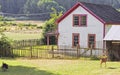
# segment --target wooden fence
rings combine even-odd
[[[12,47],[25,47],[30,46],[43,45],[43,42],[39,39],[30,39],[26,40],[15,40],[14,42],[14,46]]]
[[[74,47],[68,46],[60,46],[58,47],[54,45],[50,46],[49,44],[49,46],[43,45],[44,44],[40,41],[42,40],[37,39],[33,39],[31,40],[25,40],[19,41],[15,41],[13,47],[7,47],[5,48],[7,49],[1,49],[0,50],[0,56],[3,57],[5,56],[10,57],[20,57],[35,58],[61,58],[59,59],[68,58],[77,58],[85,56],[100,56],[103,52],[103,50],[106,51],[106,49],[94,48],[79,48],[79,46],[72,48]],[[9,49],[8,50],[7,48],[11,48]]]
[[[46,59],[53,58],[58,58],[62,59],[67,58],[77,58],[78,57],[77,52],[77,50],[72,50],[68,49],[67,51],[67,49],[61,50],[62,49],[57,49],[57,47],[55,46],[47,46],[41,45],[43,46],[32,46],[20,48],[19,47],[17,48],[12,49],[11,53],[12,51],[11,55],[12,54],[13,57],[20,57],[35,58],[48,58]]]
[[[74,48],[66,47],[66,46],[62,48],[57,48],[57,46],[51,46],[41,45],[37,45],[35,46],[19,47],[17,46],[10,49],[8,50],[10,50],[9,53],[6,51],[0,51],[5,53],[0,53],[5,55],[3,56],[8,56],[9,54],[9,57],[18,57],[33,58],[43,58],[48,59],[52,58],[63,59],[72,59],[86,56],[90,57],[88,56],[97,56],[101,55],[101,54],[103,51],[103,49],[98,48],[94,49],[96,48],[93,49],[89,48],[80,48],[78,47]],[[4,55],[0,55],[1,57]]]

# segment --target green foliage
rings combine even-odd
[[[37,29],[42,29],[44,27],[41,26],[37,26]]]
[[[52,8],[52,9],[54,13],[50,14],[51,17],[48,21],[47,20],[43,26],[43,34],[47,33],[48,32],[55,31],[57,28],[57,26],[55,22],[61,15],[62,17],[62,12],[58,13],[57,12],[55,8]]]
[[[91,56],[90,59],[93,60],[99,60],[100,58],[96,56]]]
[[[56,1],[52,0],[40,0],[38,3],[38,5],[41,10],[41,12],[51,12],[52,11],[51,8],[55,8],[58,12],[65,11],[65,8],[57,3]]]
[[[7,57],[11,55],[11,49],[12,45],[11,47],[11,42],[2,32],[1,30],[0,35],[1,33],[0,37],[1,35],[0,42],[0,56],[7,56]]]
[[[25,2],[26,4],[26,0],[0,0],[1,10],[2,12],[13,13],[20,13],[20,12],[22,9],[24,5]]]
[[[27,0],[27,1],[24,6],[23,9],[23,13],[27,14],[34,13],[38,12],[39,10],[37,4],[39,0]],[[28,14],[28,16],[29,16],[29,15]]]
[[[40,5],[40,6],[44,4],[45,3],[54,1],[52,0],[39,0],[38,5]]]
[[[1,15],[0,17],[0,21],[3,21],[3,17]]]
[[[0,17],[0,21],[10,21],[14,20],[14,19],[1,16]]]
[[[65,7],[63,8],[68,9],[72,7],[75,3],[79,1],[93,3],[101,4],[105,4],[110,5],[116,8],[120,8],[120,0],[0,0],[0,8],[2,12],[13,13],[17,14],[22,13],[31,13],[36,12],[34,13],[39,13],[42,11],[40,10],[44,10],[45,7],[51,5],[56,4],[56,3],[60,6]],[[43,5],[47,5],[42,9],[40,9],[38,7]],[[46,4],[49,3],[48,5]]]
[[[116,10],[120,12],[120,9],[118,9]]]
[[[46,42],[46,39],[45,34],[49,32],[52,32],[57,30],[57,26],[55,22],[62,14],[62,12],[58,13],[55,8],[51,8],[51,11],[52,9],[54,13],[50,14],[51,18],[47,21],[45,23],[43,26],[43,34],[42,39],[43,37],[44,42]],[[55,37],[52,36],[51,38],[52,42],[56,43],[55,42]]]
[[[2,16],[0,16],[0,21],[7,21],[9,19],[7,19]]]
[[[8,40],[8,36],[7,38],[4,33],[3,34],[4,30],[1,26],[0,31],[0,56],[10,56],[11,55],[11,51],[9,50],[11,50],[11,46],[12,42],[9,38]]]

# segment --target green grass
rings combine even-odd
[[[21,20],[17,21],[11,21],[9,22],[20,24],[18,23],[29,24],[36,24],[38,26],[42,26],[44,23],[44,21],[40,21],[30,20],[25,20],[19,21]]]
[[[5,24],[5,26],[2,26],[2,28],[7,30],[8,32],[4,32],[7,37],[13,40],[20,40],[33,39],[40,39],[41,37],[42,30],[39,29],[39,32],[38,30],[33,28],[31,31],[30,29],[26,30],[30,33],[25,33],[24,29],[23,31],[21,30],[19,30],[19,24],[22,24],[20,23],[25,24],[31,24],[39,26],[42,26],[44,23],[44,21],[31,21],[33,20],[29,21],[25,20],[23,21],[5,21],[6,24],[7,22],[8,24],[8,26]],[[18,27],[14,27],[14,25],[12,30],[12,24],[11,26],[12,23],[17,24],[18,24]],[[3,24],[4,22],[3,20],[2,22],[1,20],[0,24]],[[10,31],[15,31],[13,32],[9,32]],[[21,32],[16,32],[19,31]],[[23,26],[22,28],[24,28]],[[29,26],[29,28],[30,28],[30,27]],[[32,33],[31,34],[31,32],[32,32]]]
[[[32,32],[32,34],[28,33],[22,34],[24,33],[15,33],[9,32],[5,32],[5,34],[9,39],[16,40],[23,40],[27,39],[25,40],[30,39],[40,39],[41,37],[41,33],[37,33],[33,34]]]
[[[43,46],[33,46],[32,49],[32,55],[35,56],[40,57],[44,58],[42,57],[47,57],[51,58],[52,56],[52,55],[48,53],[48,50],[52,49],[51,48],[51,46],[41,45]],[[31,55],[31,47],[24,47],[21,49],[17,48],[19,49],[13,49],[13,54],[16,56],[23,56],[30,57]],[[53,47],[56,48],[56,46]]]
[[[83,59],[84,60],[77,59],[79,60],[64,60],[50,59],[52,60],[48,59],[38,59],[38,60],[36,59],[32,60],[34,59],[29,60],[23,59],[12,59],[14,60],[8,59],[0,59],[1,64],[2,62],[3,61],[9,64],[10,67],[9,68],[7,72],[4,72],[0,71],[0,75],[120,75],[120,63],[118,62],[107,62],[107,66],[106,68],[104,67],[100,68],[100,64],[99,66],[100,61],[95,61],[87,60],[87,61]]]

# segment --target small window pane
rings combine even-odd
[[[74,25],[79,25],[79,16],[74,16],[73,21],[74,19]]]
[[[81,25],[82,26],[86,26],[86,14],[85,16],[81,16],[81,23],[80,21]]]
[[[79,40],[79,36],[77,35],[75,35],[73,41],[74,39],[74,46],[78,46],[76,45],[80,42],[78,42]]]
[[[89,35],[88,39],[89,37],[88,41],[88,45],[90,49],[91,47],[94,48],[95,48],[95,35]]]

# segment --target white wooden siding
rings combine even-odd
[[[102,48],[103,46],[103,41],[102,43],[103,37],[103,33],[104,29],[103,31],[104,24],[97,19],[97,18],[92,15],[87,11],[83,8],[79,6],[78,8],[74,10],[74,11],[61,21],[58,25],[58,30],[59,34],[58,41],[58,45],[65,45],[72,46],[72,33],[79,33],[80,35],[80,46],[83,47],[88,47],[88,34],[96,34],[96,41],[102,42],[100,44],[96,44],[96,47]],[[87,14],[87,27],[73,27],[73,14]]]

